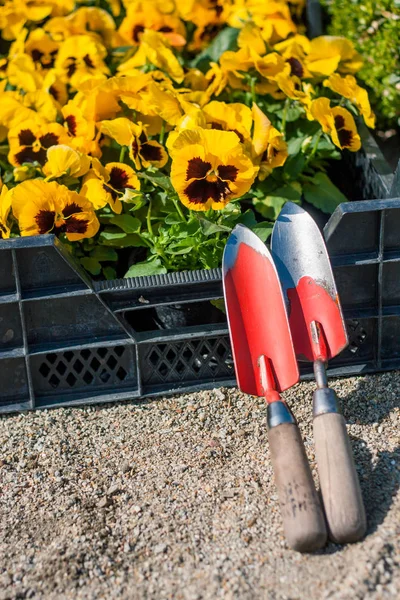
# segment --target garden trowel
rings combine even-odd
[[[286,202],[274,226],[271,245],[271,250],[282,286],[289,316],[289,321],[296,355],[300,361],[312,361],[317,387],[313,397],[313,409],[315,448],[324,507],[331,538],[338,543],[354,542],[362,538],[366,531],[366,517],[359,483],[344,418],[340,413],[337,396],[328,386],[326,372],[327,361],[342,351],[348,343],[344,321],[327,250],[321,234],[316,224],[308,213],[295,203]]]
[[[225,247],[223,262],[223,286],[236,374],[239,388],[245,393],[265,397],[267,401],[268,438],[286,538],[289,546],[298,551],[311,551],[321,548],[326,542],[327,534],[323,513],[315,487],[298,427],[291,412],[279,393],[295,384],[299,378],[298,368],[291,338],[285,305],[277,273],[270,254],[261,240],[251,231],[243,225],[237,225],[230,236]]]

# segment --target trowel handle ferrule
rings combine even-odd
[[[267,407],[267,424],[268,430],[272,429],[272,428],[285,423],[289,423],[296,424],[296,421],[292,413],[286,403],[281,400],[270,402]]]
[[[327,413],[340,413],[339,401],[335,391],[327,387],[325,387],[316,389],[313,395],[313,417],[315,418],[320,415]]]

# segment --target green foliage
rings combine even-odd
[[[368,86],[371,102],[378,118],[377,125],[382,128],[400,126],[400,0],[322,0],[331,18],[331,23],[328,29],[328,33],[334,35],[343,35],[352,40],[364,59],[364,66],[357,75]]]

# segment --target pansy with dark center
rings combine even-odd
[[[117,167],[112,167],[109,180],[107,183],[103,183],[103,188],[106,192],[110,193],[114,201],[115,201],[118,196],[118,192],[123,193],[125,188],[133,189],[133,186],[129,182],[129,177],[128,173],[121,168]]]
[[[77,128],[77,123],[75,115],[68,115],[65,119],[66,125],[67,123],[68,132],[69,132],[71,136],[75,137],[76,136]]]
[[[304,76],[304,71],[303,67],[301,63],[298,59],[294,57],[290,57],[287,61],[290,65],[291,69],[291,74],[300,78]]]
[[[196,204],[198,203],[205,204],[210,198],[215,202],[225,201],[227,197],[231,192],[228,181],[234,182],[237,176],[238,170],[234,165],[221,165],[213,171],[211,171],[212,167],[211,163],[207,161],[203,161],[199,156],[189,160],[186,175],[186,180],[197,179],[188,185],[184,191],[189,201]]]
[[[337,130],[338,139],[342,147],[347,147],[351,146],[351,142],[353,137],[353,132],[345,128],[345,118],[341,115],[336,115],[334,118],[335,126]]]
[[[139,35],[139,34],[144,32],[145,28],[143,25],[138,24],[134,26],[132,33],[132,40],[136,43],[138,44],[140,42]]]

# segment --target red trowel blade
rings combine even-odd
[[[323,238],[315,222],[305,210],[293,203],[286,202],[274,226],[271,245],[271,250],[280,279],[288,309],[289,319],[295,351],[299,359],[313,361],[318,359],[327,360],[335,356],[345,348],[348,341],[340,304],[329,258]]]
[[[265,356],[270,366],[277,391],[281,392],[295,384],[299,378],[298,368],[295,356],[287,317],[285,304],[277,273],[271,256],[263,242],[252,232],[242,225],[237,225],[231,234],[225,248],[223,260],[223,280],[225,300],[238,385],[241,390],[252,395],[263,396],[265,392],[261,383],[260,357]]]

